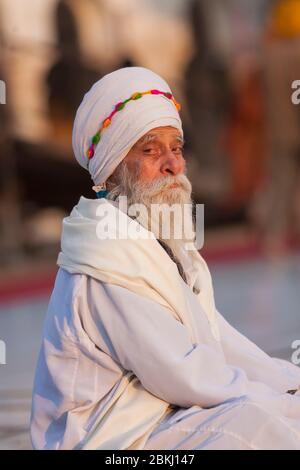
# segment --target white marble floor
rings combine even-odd
[[[218,309],[232,325],[256,343],[269,354],[289,360],[293,352],[291,345],[296,340],[300,340],[300,254],[295,254],[286,258],[267,262],[263,260],[247,261],[230,264],[223,264],[211,266],[211,270],[215,291],[216,304]]]
[[[31,447],[28,431],[28,426],[30,414],[31,394],[35,364],[40,344],[44,314],[47,307],[47,299],[43,297],[10,304],[0,305],[0,339],[6,343],[6,365],[0,365],[0,449],[27,449]]]
[[[300,254],[275,262],[268,262],[260,260],[210,265],[215,289],[216,304],[219,310],[232,324],[270,354],[290,360],[293,350],[290,346],[294,340],[300,340]],[[47,305],[47,298],[41,297],[0,306],[0,339],[6,342],[6,365],[0,365],[0,449],[30,449],[30,441],[28,431],[32,383],[35,365],[40,344],[43,320]]]

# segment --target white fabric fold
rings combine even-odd
[[[82,196],[70,215],[64,219],[61,243],[62,250],[58,258],[58,265],[71,273],[80,273],[89,275],[96,279],[121,286],[157,302],[161,305],[167,307],[177,319],[187,326],[193,339],[193,334],[182,286],[183,281],[178,272],[177,267],[157,241],[153,233],[147,230],[116,207],[112,202],[105,199],[88,199]],[[198,274],[191,277],[201,289],[197,297],[207,316],[214,338],[219,339],[218,325],[215,316],[215,307],[213,291],[210,273],[204,260],[196,250],[190,252],[190,270]],[[182,259],[183,266],[187,269],[187,259]],[[105,224],[100,222],[105,215]],[[131,238],[124,239],[128,233]],[[137,238],[131,237],[134,232]]]

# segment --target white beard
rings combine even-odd
[[[138,209],[132,212],[139,214],[134,218],[144,227],[154,233],[155,237],[159,240],[163,241],[172,251],[176,257],[180,259],[182,250],[190,249],[195,240],[195,231],[192,213],[191,184],[185,174],[181,174],[176,176],[166,176],[149,183],[140,183],[137,172],[133,173],[129,172],[126,163],[122,162],[117,169],[114,176],[115,184],[112,190],[108,192],[107,199],[116,200],[121,196],[127,196],[127,205],[130,213],[130,207]],[[178,183],[179,187],[170,188],[171,184]],[[139,210],[140,205],[143,205],[142,210]]]

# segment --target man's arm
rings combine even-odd
[[[228,365],[221,350],[205,344],[192,344],[186,327],[176,320],[169,310],[152,301],[121,287],[91,280],[88,302],[93,321],[102,337],[107,337],[107,348],[113,351],[117,359],[126,370],[133,371],[147,390],[167,402],[184,407],[198,405],[204,408],[215,406],[237,397],[268,392],[275,400],[278,394],[262,384],[250,383],[244,371],[238,367]]]

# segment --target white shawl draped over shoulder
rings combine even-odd
[[[83,273],[101,281],[121,286],[157,302],[170,309],[171,313],[188,328],[192,339],[194,334],[182,286],[182,281],[176,265],[157,241],[153,233],[147,230],[116,207],[114,203],[105,199],[97,199],[93,200],[81,197],[78,205],[74,207],[69,217],[64,218],[61,245],[62,250],[58,258],[58,265],[71,273]],[[208,318],[214,336],[218,340],[219,334],[216,318],[214,298],[210,273],[204,260],[196,250],[191,252],[191,267],[197,274],[193,281],[200,287],[199,300]]]

